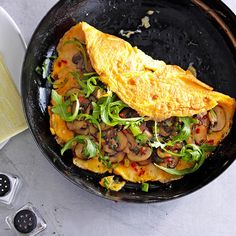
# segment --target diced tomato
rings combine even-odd
[[[120,114],[119,114],[121,118],[125,118],[125,113],[124,112],[120,112]]]
[[[207,143],[213,145],[214,144],[214,140],[208,140]]]
[[[65,64],[69,63],[65,60],[63,59],[62,59],[61,62]]]
[[[198,135],[200,132],[200,128],[196,128],[195,130]]]
[[[141,168],[139,173],[138,176],[142,176],[145,172],[146,171]]]
[[[57,64],[59,68],[60,67],[61,67],[62,64],[60,60]]]
[[[138,170],[136,162],[132,162],[131,165],[132,168],[137,172],[138,172]]]

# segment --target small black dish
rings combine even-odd
[[[37,219],[35,214],[31,210],[25,209],[20,211],[15,215],[14,220],[14,225],[17,231],[21,233],[26,234],[31,232],[36,228],[37,224]]]
[[[133,35],[127,39],[131,44],[137,46],[151,56],[171,64],[176,64],[186,69],[190,63],[197,69],[199,79],[214,87],[214,89],[236,98],[236,83],[235,79],[236,71],[236,17],[221,1],[215,0],[134,0],[130,1],[122,0],[61,0],[46,15],[37,28],[29,44],[23,67],[21,84],[24,108],[30,129],[38,145],[45,156],[54,167],[66,177],[81,188],[102,197],[117,201],[142,202],[146,203],[163,201],[177,198],[188,194],[204,186],[220,175],[234,160],[236,156],[236,123],[235,119],[230,133],[212,157],[208,158],[202,167],[196,172],[187,176],[180,180],[167,184],[151,183],[149,192],[145,193],[141,191],[138,185],[129,183],[121,192],[107,192],[98,185],[99,176],[73,166],[71,156],[60,158],[60,148],[49,131],[49,117],[47,112],[50,96],[50,85],[35,73],[35,68],[42,63],[46,55],[55,54],[55,47],[62,36],[70,27],[81,21],[85,21],[105,32],[120,36],[120,30],[136,30],[141,23],[141,19],[146,15],[148,10],[154,10],[153,14],[149,16],[151,27],[147,29],[142,28],[142,33]]]
[[[6,195],[10,190],[11,186],[9,178],[5,175],[4,174],[0,174],[0,197],[2,197]]]

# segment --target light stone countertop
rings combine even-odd
[[[236,163],[232,164],[221,176],[200,190],[183,198],[168,202],[155,204],[139,204],[117,203],[97,197],[82,190],[67,180],[55,169],[51,166],[42,154],[33,140],[29,131],[27,131],[11,139],[0,153],[0,170],[23,175],[23,180],[25,183],[24,190],[19,196],[17,207],[21,206],[29,201],[33,203],[40,211],[46,220],[48,225],[47,229],[42,235],[94,236],[107,235],[117,236],[121,235],[128,236],[145,235],[168,236],[172,235],[177,236],[236,236]],[[53,0],[0,0],[0,6],[6,9],[13,18],[21,30],[23,35],[28,43],[33,32],[40,20],[46,13],[57,1]],[[4,208],[0,208],[0,236],[9,236],[13,235],[8,229],[4,221],[6,216],[13,211]],[[236,13],[236,0],[225,0],[225,1]]]

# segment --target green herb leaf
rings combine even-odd
[[[183,146],[180,152],[180,154],[183,160],[184,160],[188,162],[192,162],[194,161],[198,162],[203,154],[202,150],[197,145],[193,144],[188,144],[184,146]]]
[[[173,137],[172,142],[186,141],[187,141],[187,140],[191,134],[191,124],[197,124],[198,122],[199,121],[191,117],[181,117],[180,116],[179,121],[183,122],[183,125],[180,131],[177,135]]]
[[[87,80],[86,93],[85,97],[89,97],[95,90],[97,86],[97,82],[98,76],[94,76],[92,77]]]
[[[94,102],[92,102],[93,109],[93,113],[92,114],[93,118],[97,120],[98,119],[99,119],[100,112],[100,108],[98,104]]]
[[[140,134],[135,137],[136,138],[136,142],[141,145],[146,144],[147,143],[149,139],[146,134]]]
[[[79,102],[78,98],[74,95],[72,95],[72,96],[76,102],[76,105],[75,110],[73,114],[69,113],[68,110],[69,106],[71,106],[71,102],[68,100],[64,102],[63,101],[63,97],[60,95],[54,90],[52,90],[52,94],[51,95],[53,101],[57,104],[52,107],[52,112],[59,115],[62,119],[69,122],[74,121],[77,117],[79,110],[80,105]]]
[[[216,148],[216,146],[210,145],[206,143],[205,143],[201,145],[200,148],[203,152],[213,152]]]
[[[100,153],[98,158],[99,162],[101,162],[103,165],[109,169],[111,169],[113,167],[111,162],[108,156],[104,156]]]
[[[139,126],[135,123],[131,123],[131,126],[130,124],[129,128],[134,136],[135,137],[142,134],[142,132]]]
[[[187,168],[182,170],[178,170],[161,166],[156,163],[154,163],[155,166],[164,171],[170,174],[180,176],[184,176],[184,175],[192,173],[196,171],[201,167],[205,160],[206,159],[204,153],[201,157],[200,161],[196,163],[195,164],[192,168]]]
[[[66,150],[71,149],[72,146],[74,142],[76,142],[86,144],[83,151],[87,158],[89,159],[96,156],[98,153],[99,152],[98,147],[96,143],[86,136],[82,135],[78,135],[67,142],[61,150],[61,155],[63,155]]]

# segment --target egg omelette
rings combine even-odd
[[[116,126],[108,125],[102,115],[98,121],[106,128],[101,128],[102,134],[100,152],[114,163],[119,164],[114,168],[109,168],[99,156],[95,155],[91,158],[84,158],[82,154],[84,150],[83,144],[74,142],[71,146],[74,155],[73,162],[79,167],[97,173],[113,173],[128,181],[141,183],[151,181],[168,182],[183,176],[185,172],[177,172],[183,170],[189,170],[194,167],[197,161],[190,161],[183,158],[186,153],[187,147],[197,148],[204,144],[215,146],[228,134],[231,126],[236,104],[235,99],[221,93],[213,91],[211,87],[197,79],[190,71],[186,71],[175,65],[167,65],[164,61],[155,60],[137,48],[132,46],[124,40],[115,36],[104,33],[82,21],[70,29],[61,39],[57,47],[58,56],[54,61],[52,70],[53,86],[58,95],[65,101],[71,92],[79,90],[83,87],[78,80],[79,76],[83,82],[82,76],[94,72],[100,82],[120,99],[131,110],[137,112],[138,117],[145,117],[144,121],[139,124],[142,136],[147,133],[148,141],[142,144],[138,143],[135,135],[131,128]],[[85,133],[87,123],[85,119],[78,118],[72,122],[64,119],[52,109],[56,103],[53,98],[49,107],[50,121],[50,128],[58,143],[63,146],[78,135],[85,134],[98,144],[97,131],[92,132],[90,126]],[[162,143],[168,143],[168,135],[175,140],[180,130],[166,132],[170,127],[185,124],[181,117],[193,117],[197,122],[190,125],[191,132],[186,140],[172,141],[172,146],[150,145],[155,137],[160,137]],[[88,99],[83,95],[78,98],[81,105],[80,112],[91,116],[92,111],[83,111],[83,106],[86,102],[91,105],[108,96],[106,92],[101,93],[100,89],[95,89]],[[159,161],[157,165],[152,161],[154,151]],[[167,159],[175,159],[179,158],[172,166]],[[158,132],[154,132],[154,121],[158,126]],[[180,145],[173,150],[173,145]],[[74,110],[71,105],[68,110]],[[176,172],[168,170],[173,168]],[[92,110],[96,108],[92,105]],[[198,153],[203,153],[202,149]],[[83,124],[85,128],[81,128]]]

